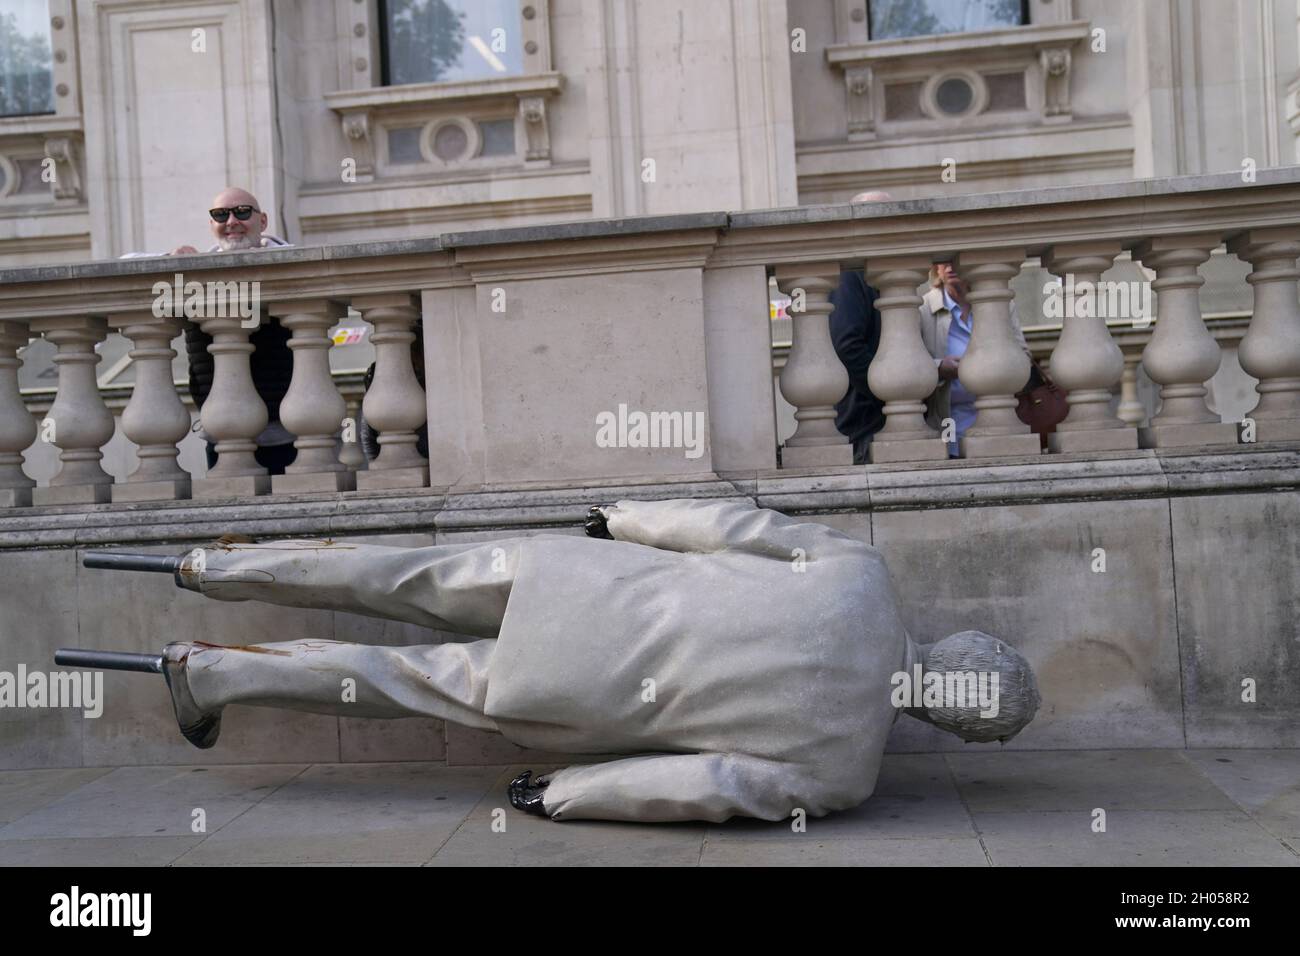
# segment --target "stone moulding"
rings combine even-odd
[[[241,499],[56,507],[15,510],[0,516],[0,551],[139,544],[184,546],[235,531],[265,537],[340,537],[387,534],[560,529],[579,529],[590,505],[626,498],[746,498],[788,514],[866,513],[1251,493],[1300,491],[1300,446],[1263,445],[1250,450],[1114,453],[1075,459],[940,463],[924,466],[875,466],[788,475],[779,472],[731,473],[673,482],[646,480],[598,481],[550,487],[463,490],[434,488],[377,494],[362,492],[277,496],[254,501]]]

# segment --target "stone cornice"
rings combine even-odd
[[[907,511],[1249,493],[1300,491],[1300,444],[1261,445],[1209,453],[1198,450],[1118,452],[1093,455],[953,462],[699,476],[676,482],[636,480],[519,488],[443,489],[280,496],[272,498],[87,505],[0,510],[0,551],[119,545],[169,545],[181,549],[233,531],[267,537],[338,537],[409,533],[447,533],[551,529],[577,533],[589,506],[629,498],[745,498],[794,516]]]
[[[844,68],[858,64],[876,64],[886,61],[920,58],[929,64],[937,57],[947,57],[992,48],[1002,52],[1009,49],[1070,45],[1085,39],[1089,34],[1089,20],[1077,20],[1069,22],[1018,26],[988,30],[895,38],[852,44],[839,44],[826,47],[826,62]]]
[[[499,97],[506,98],[531,95],[552,95],[560,92],[565,84],[562,74],[554,72],[462,81],[409,84],[324,93],[323,99],[330,109],[340,113],[352,110],[394,108],[406,106],[422,106]]]
[[[1005,245],[1024,246],[1032,257],[1054,242],[1114,239],[1129,247],[1149,238],[1195,232],[1228,237],[1245,229],[1295,224],[1300,218],[1300,167],[1259,170],[1256,183],[1245,183],[1234,173],[863,204],[840,204],[734,213],[719,212],[585,221],[452,233],[437,237],[176,257],[119,260],[0,270],[0,319],[126,311],[148,306],[152,284],[179,271],[214,280],[260,280],[264,301],[308,295],[336,296],[445,287],[477,280],[683,266],[765,264],[828,261],[856,264],[865,256],[921,253],[940,259],[956,252]]]

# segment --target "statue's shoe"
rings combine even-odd
[[[171,694],[175,712],[181,732],[190,743],[201,749],[211,748],[216,742],[220,731],[221,711],[203,711],[193,699],[188,683],[188,658],[194,648],[190,642],[176,642],[166,645],[162,653],[162,671]]]
[[[508,786],[508,799],[513,807],[524,812],[543,817],[548,816],[544,806],[543,799],[547,784],[531,780],[532,770],[526,770],[510,782]]]

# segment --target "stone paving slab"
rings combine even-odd
[[[1230,798],[1216,786],[1179,750],[1127,750],[1123,751],[1064,751],[1038,752],[1026,761],[1017,752],[992,752],[946,755],[964,799],[972,812],[1089,810],[1098,807],[1108,810],[1230,810],[1236,808]]]
[[[235,819],[273,791],[307,769],[302,765],[222,765],[210,767],[121,767],[107,773],[0,828],[0,846],[11,840],[74,838],[115,838],[194,835],[195,809],[202,809],[205,830],[209,835]]]
[[[1106,832],[1093,832],[1091,814],[1079,811],[1012,813],[975,813],[975,822],[994,865],[1005,866],[1298,866],[1300,858],[1241,811],[1116,811],[1106,813]]]
[[[699,863],[704,866],[987,866],[989,862],[978,839],[915,839],[823,840],[803,833],[782,841],[707,843]]]
[[[1300,849],[1300,750],[1211,750],[1187,752],[1187,756],[1207,777],[1272,834],[1285,840],[1294,848]]]
[[[43,806],[55,799],[111,772],[111,767],[13,771],[0,771],[0,824],[7,823]]]
[[[803,827],[737,818],[722,824],[627,824],[591,821],[557,823],[520,813],[507,805],[505,783],[523,767],[447,767],[439,762],[91,768],[0,772],[0,865],[359,865],[894,866],[1149,865],[1300,866],[1300,750],[1153,751],[1148,750],[886,754],[874,797],[854,810],[806,820]],[[195,807],[206,813],[206,833],[190,828]],[[1097,807],[1106,810],[1106,832],[1092,829]],[[529,766],[540,774],[552,767],[534,761]]]
[[[231,865],[249,862],[272,863],[386,862],[419,864],[429,859],[477,805],[499,774],[499,768],[453,768],[427,763],[317,765],[310,768],[179,859],[177,865]]]
[[[560,824],[512,809],[506,798],[506,784],[522,767],[512,767],[500,772],[484,798],[428,864],[432,866],[484,865],[489,866],[520,865],[573,866],[577,865],[668,866],[697,866],[707,824],[628,824],[605,821],[585,821],[580,827]],[[531,767],[539,774],[554,768],[535,764]]]

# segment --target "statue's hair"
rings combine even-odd
[[[982,632],[970,630],[951,635],[929,647],[924,660],[924,671],[942,673],[969,672],[998,674],[998,714],[983,718],[978,707],[932,706],[925,708],[926,714],[935,725],[956,735],[969,742],[1007,741],[1020,732],[1034,717],[1041,700],[1033,672],[1027,660],[1008,644]]]

